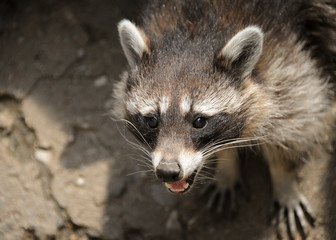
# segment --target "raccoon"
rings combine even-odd
[[[269,167],[273,188],[274,201],[279,208],[275,221],[279,229],[286,229],[293,236],[309,228],[309,217],[313,214],[306,199],[300,192],[296,180],[297,171],[306,161],[328,158],[334,136],[334,124],[336,117],[335,84],[336,54],[336,2],[307,0],[252,0],[248,1],[212,0],[159,0],[148,3],[138,26],[126,19],[119,21],[118,28],[121,45],[128,62],[128,68],[114,88],[115,105],[112,111],[114,117],[123,120],[133,134],[147,146],[155,174],[173,194],[180,194],[189,191],[194,184],[202,167],[212,158],[218,159],[215,175],[217,186],[210,199],[216,195],[221,200],[217,201],[219,210],[226,190],[234,191],[234,186],[241,181],[238,149],[256,145]]]

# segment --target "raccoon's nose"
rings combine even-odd
[[[177,181],[181,179],[183,175],[183,173],[181,169],[179,164],[175,161],[172,161],[162,160],[159,164],[156,169],[156,174],[159,180],[160,180],[164,182],[173,182]]]

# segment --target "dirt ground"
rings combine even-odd
[[[227,214],[217,214],[204,208],[207,199],[199,194],[200,185],[186,196],[173,196],[139,163],[141,156],[129,146],[120,133],[128,135],[122,126],[118,126],[107,116],[112,104],[111,94],[113,85],[127,64],[118,41],[116,23],[124,17],[136,21],[143,1],[119,0],[31,0],[1,0],[0,5],[0,239],[65,239],[123,239],[127,240],[154,239],[253,239],[257,240],[275,239],[274,228],[266,224],[272,202],[270,181],[267,168],[258,157],[247,157],[242,168],[251,196],[249,201],[239,200],[240,210],[234,219],[228,219]],[[300,185],[315,211],[317,225],[310,231],[309,240],[336,239],[336,164],[333,156],[331,160],[320,160],[307,164],[300,173],[301,179]]]

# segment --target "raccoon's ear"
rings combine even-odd
[[[238,75],[243,78],[247,76],[251,73],[260,57],[262,52],[263,40],[263,34],[260,28],[255,26],[249,26],[239,32],[233,37],[229,41],[222,49],[217,57],[216,62],[216,66],[221,69]]]
[[[141,29],[137,28],[133,23],[128,20],[124,19],[118,23],[118,29],[121,45],[125,55],[131,68],[133,68],[139,63],[142,58],[144,53],[149,53],[149,41],[145,34],[143,33]]]

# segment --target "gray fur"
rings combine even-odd
[[[295,231],[293,216],[297,214],[301,223],[306,227],[301,205],[310,210],[307,200],[300,193],[295,180],[298,169],[306,161],[328,158],[334,136],[334,125],[336,118],[335,83],[336,56],[335,52],[336,20],[336,5],[331,3],[299,0],[277,1],[273,0],[233,1],[192,1],[167,0],[152,3],[145,12],[141,29],[125,19],[119,25],[121,44],[131,68],[115,86],[115,106],[112,112],[116,118],[124,118],[141,133],[151,149],[154,172],[161,161],[178,163],[181,171],[179,176],[180,186],[189,186],[185,181],[203,166],[209,157],[228,158],[227,164],[221,164],[216,173],[219,191],[233,190],[233,184],[240,181],[237,164],[237,147],[260,145],[259,149],[269,165],[272,179],[274,200],[288,210],[289,231]],[[193,123],[198,116],[204,116],[209,119],[204,129],[195,129]],[[145,122],[147,118],[155,116],[159,122],[157,129],[149,128]],[[174,188],[174,183],[166,183],[167,188]],[[225,181],[226,177],[229,171],[230,180]],[[264,10],[260,11],[262,5]]]
[[[120,21],[118,25],[118,30],[122,47],[129,64],[133,69],[141,59],[144,53],[149,51],[149,49],[145,42],[145,40],[141,35],[141,33],[139,29],[132,23],[128,20],[124,19],[125,20]]]
[[[244,78],[251,73],[255,66],[262,52],[263,38],[263,34],[260,28],[255,26],[251,26],[242,30],[233,37],[223,48],[220,52],[218,56],[219,59],[222,59],[225,68],[227,69],[238,68],[238,71],[241,72],[242,78]],[[239,61],[238,66],[233,66],[234,62],[236,62]],[[238,59],[242,57],[244,59]]]

